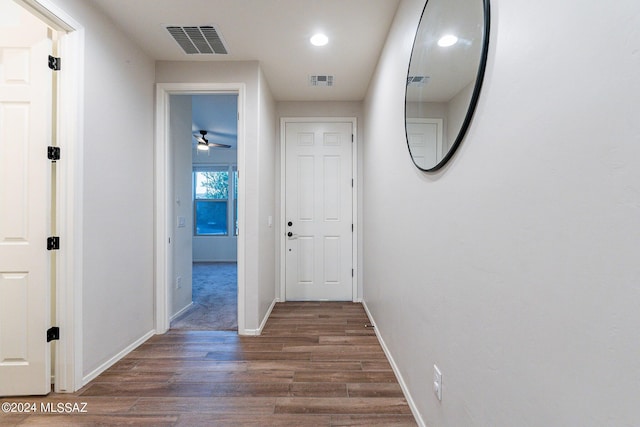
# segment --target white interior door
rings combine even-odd
[[[433,168],[443,157],[443,119],[432,119],[426,118],[424,119],[407,119],[406,128],[407,138],[412,157],[417,165],[425,169]]]
[[[352,140],[353,126],[351,122],[331,122],[325,123],[303,122],[285,122],[285,129],[285,181],[285,218],[284,231],[287,235],[285,249],[285,287],[287,300],[340,300],[347,301],[353,299],[353,265],[352,172]]]
[[[46,241],[51,215],[51,198],[50,189],[51,167],[47,158],[47,147],[50,133],[52,77],[47,64],[52,44],[45,25],[11,1],[0,0],[0,106],[0,395],[37,395],[49,393],[51,386],[50,347],[45,338],[50,322],[51,271]]]

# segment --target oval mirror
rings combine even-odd
[[[414,163],[421,170],[434,171],[442,167],[451,157],[462,140],[473,114],[482,83],[487,56],[490,18],[489,0],[428,0],[423,10],[412,49],[406,85],[405,108],[405,125],[407,144]]]

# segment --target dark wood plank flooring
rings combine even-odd
[[[70,403],[86,403],[86,414],[0,414],[0,425],[76,425],[221,426],[412,426],[416,424],[398,383],[372,329],[364,326],[370,322],[361,304],[324,302],[287,302],[276,305],[260,337],[240,337],[235,332],[197,331],[173,331],[153,337],[75,394],[55,394],[42,398],[0,398],[0,401],[37,402]]]

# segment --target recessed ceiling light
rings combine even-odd
[[[459,38],[454,35],[449,35],[451,34],[441,37],[438,41],[438,45],[442,47],[448,47],[453,45],[457,43],[458,39]]]
[[[327,36],[321,33],[317,33],[310,38],[310,42],[315,46],[323,46],[327,44],[329,40]]]

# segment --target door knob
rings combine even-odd
[[[292,232],[288,232],[287,235],[288,237],[292,237],[293,235],[293,233]]]

